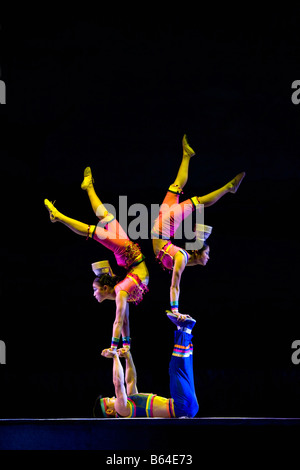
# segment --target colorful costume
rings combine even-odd
[[[136,274],[132,273],[128,273],[124,280],[120,282],[115,286],[115,290],[116,294],[121,291],[125,291],[129,296],[127,300],[128,302],[132,302],[136,304],[140,303],[142,301],[144,293],[149,291],[148,287],[144,284]]]
[[[118,265],[128,270],[142,262],[145,258],[142,254],[139,246],[130,240],[116,219],[114,219],[103,227],[98,224],[94,229],[91,237],[106,247],[114,253]]]
[[[166,240],[166,243],[157,255],[156,258],[166,269],[171,270],[173,269],[174,261],[174,256],[179,251],[181,251],[188,261],[188,255],[186,251],[172,244],[170,240],[175,234],[181,222],[186,218],[191,215],[193,211],[201,205],[196,197],[191,198],[179,203],[179,194],[182,192],[180,188],[176,190],[173,184],[169,189],[163,202],[160,208],[159,215],[155,221],[151,232],[152,238]]]
[[[193,364],[193,353],[192,334],[188,333],[183,330],[177,330],[174,334],[175,338],[172,356],[169,367],[170,383],[170,389],[171,395],[174,401],[174,409],[176,417],[186,416],[189,417],[193,417],[197,414],[199,407],[195,391],[194,383]]]
[[[116,219],[114,219],[105,225],[105,227],[97,226],[96,225],[92,233],[92,238],[111,250],[114,254],[118,265],[125,268],[128,272],[125,278],[115,286],[115,292],[117,293],[122,290],[128,292],[128,302],[140,303],[145,292],[148,292],[148,287],[136,274],[131,272],[134,267],[135,267],[145,260],[144,256],[141,252],[139,245],[132,242],[122,228]]]
[[[163,401],[169,414],[169,417],[175,417],[174,408],[174,403],[173,399],[165,399],[156,395],[147,393],[137,393],[127,397],[127,402],[130,407],[130,415],[125,418],[148,417],[153,417],[153,405],[154,399]],[[117,414],[116,417],[123,417]]]

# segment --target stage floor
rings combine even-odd
[[[206,417],[190,419],[163,419],[157,418],[107,419],[73,418],[47,419],[0,419],[0,450],[94,450],[126,452],[131,451],[154,452],[178,454],[197,454],[199,450],[212,449],[293,449],[299,443],[300,418],[293,418]]]

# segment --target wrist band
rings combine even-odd
[[[124,336],[126,337],[122,337],[123,347],[130,347],[131,342],[131,338],[128,336]]]
[[[111,343],[111,348],[115,348],[116,349],[118,345],[119,341],[119,338],[113,337],[112,336]]]

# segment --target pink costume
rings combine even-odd
[[[126,291],[129,295],[128,302],[132,302],[139,303],[142,299],[144,293],[148,291],[147,285],[143,283],[139,277],[135,274],[131,273],[132,269],[139,264],[144,261],[145,257],[141,252],[139,245],[132,242],[129,238],[116,219],[106,223],[105,227],[101,227],[100,224],[96,226],[92,235],[92,238],[111,250],[114,254],[118,265],[125,268],[128,272],[124,280],[123,280],[115,286],[115,292],[117,293],[121,290]]]
[[[172,270],[174,265],[174,257],[179,250],[185,255],[187,262],[188,258],[188,253],[183,249],[176,246],[171,243],[170,238],[173,237],[181,222],[191,214],[199,204],[197,198],[188,199],[180,203],[179,202],[179,195],[180,189],[176,192],[169,189],[163,202],[160,208],[159,215],[155,221],[151,234],[153,238],[166,240],[166,243],[155,258],[168,270]]]
[[[140,279],[136,274],[132,273],[128,273],[124,280],[120,282],[115,286],[115,290],[116,294],[121,291],[127,292],[129,296],[127,301],[137,304],[141,302],[143,298],[144,292],[148,292],[148,288]]]
[[[184,255],[186,259],[186,264],[188,260],[188,254],[184,249],[180,248],[175,245],[172,244],[171,241],[168,241],[159,252],[156,258],[160,264],[162,264],[165,269],[172,270],[174,265],[174,258],[177,252],[179,251]]]

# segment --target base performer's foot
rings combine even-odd
[[[234,193],[236,193],[242,181],[246,174],[245,172],[242,172],[238,174],[233,180],[228,183],[229,192]]]
[[[185,315],[178,312],[176,313],[166,310],[166,313],[168,317],[172,322],[178,326],[188,319],[192,319],[191,318],[189,315]]]
[[[181,328],[190,333],[195,325],[196,324],[196,320],[190,317],[183,322],[179,325]]]
[[[188,315],[177,314],[170,312],[172,311],[167,310],[166,313],[168,318],[178,327],[184,330],[186,330],[190,333],[196,322],[197,321]]]
[[[58,219],[57,215],[58,211],[57,210],[51,202],[47,199],[46,200],[45,198],[44,203],[49,212],[50,217],[50,221],[52,222],[56,222]]]
[[[87,190],[88,187],[93,184],[93,179],[91,169],[90,167],[86,167],[84,171],[84,177],[83,181],[81,185],[81,187],[83,190]]]
[[[183,154],[189,157],[191,157],[195,155],[195,153],[193,149],[192,149],[188,143],[186,134],[185,133],[182,140]]]

